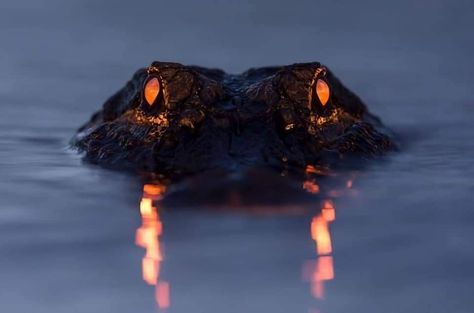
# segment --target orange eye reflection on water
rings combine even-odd
[[[311,286],[311,293],[314,298],[319,299],[324,299],[324,283],[334,279],[334,267],[333,263],[331,233],[330,235],[329,224],[335,220],[335,208],[333,202],[330,200],[326,200],[322,204],[320,213],[312,218],[310,231],[311,233],[311,238],[315,241],[316,247],[317,259],[307,262],[303,266],[303,276],[304,280],[309,282]]]
[[[164,185],[159,185],[145,184],[143,188],[143,195],[140,202],[140,212],[142,221],[142,225],[136,230],[136,244],[146,250],[145,256],[142,259],[142,275],[143,279],[147,284],[155,286],[155,299],[157,304],[160,309],[167,309],[170,305],[170,300],[169,283],[165,281],[160,280],[160,266],[163,259],[162,250],[160,244],[160,237],[163,229],[158,210],[153,204],[153,201],[160,200],[166,189]]]
[[[140,203],[140,211],[142,223],[136,232],[136,245],[145,249],[145,254],[142,259],[142,278],[149,285],[154,286],[156,303],[159,310],[167,310],[170,306],[170,284],[160,276],[160,268],[164,259],[160,239],[163,232],[163,225],[161,220],[158,201],[161,200],[166,190],[166,186],[158,184],[145,184],[143,188],[143,193]],[[302,274],[303,279],[310,284],[311,296],[319,301],[325,299],[325,285],[335,277],[332,239],[329,225],[336,220],[335,206],[332,200],[331,193],[343,194],[341,190],[331,190],[327,192],[323,185],[319,185],[311,175],[319,173],[319,169],[309,166],[306,171],[309,177],[303,184],[303,188],[310,193],[328,196],[327,200],[321,202],[320,211],[311,219],[310,228],[311,239],[315,242],[316,259],[303,263]],[[344,181],[344,188],[352,190],[354,178]],[[320,312],[316,310],[310,312]]]

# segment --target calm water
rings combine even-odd
[[[38,312],[154,312],[165,306],[169,312],[325,312],[474,312],[474,258],[474,204],[474,148],[473,43],[474,7],[469,1],[397,1],[390,5],[376,1],[302,1],[294,3],[275,1],[202,1],[144,2],[139,4],[99,1],[71,1],[3,0],[0,6],[0,229],[0,311],[9,313]],[[138,69],[155,59],[219,67],[235,73],[254,66],[316,60],[324,62],[401,136],[402,151],[356,175],[351,186],[337,197],[319,197],[301,214],[253,214],[222,210],[218,212],[201,207],[188,210],[158,207],[159,220],[138,178],[85,165],[65,147],[76,128]],[[322,200],[332,200],[336,217],[328,202],[326,216],[319,213]]]

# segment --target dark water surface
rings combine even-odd
[[[197,1],[140,2],[3,0],[0,4],[0,309],[1,313],[43,312],[156,312],[155,293],[168,312],[325,312],[474,312],[474,206],[473,202],[474,184],[474,73],[474,6],[471,1],[361,1]],[[78,157],[66,149],[69,138],[101,103],[131,77],[132,72],[155,59],[218,67],[235,73],[256,66],[318,60],[326,64],[402,137],[402,151],[356,175],[350,191],[332,199],[337,219],[321,219],[319,198],[315,199],[314,208],[298,215],[257,215],[223,211],[158,209],[164,232],[160,233],[158,216],[142,220],[139,209],[152,210],[137,178],[82,164]],[[318,253],[314,238],[323,246],[330,238],[333,249]],[[142,261],[146,250],[148,246],[149,260]],[[152,278],[159,264],[159,278]]]

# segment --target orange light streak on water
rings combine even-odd
[[[322,215],[327,222],[333,222],[335,219],[335,209],[332,201],[328,200],[324,201],[322,209]]]
[[[159,307],[163,309],[169,308],[170,304],[169,283],[167,282],[162,281],[157,284],[156,289],[155,295],[155,299]]]
[[[321,214],[313,218],[311,225],[311,231],[312,239],[316,242],[317,254],[320,255],[331,254],[332,250],[331,238],[328,225],[328,222],[321,213]]]
[[[158,210],[153,204],[153,200],[160,200],[165,190],[165,185],[158,185],[146,184],[143,188],[143,195],[140,204],[140,212],[142,220],[142,225],[136,230],[136,244],[146,250],[145,256],[142,259],[142,278],[147,284],[155,286],[155,299],[159,308],[164,309],[168,308],[170,304],[170,298],[169,283],[159,279],[161,263],[163,259],[159,237],[161,236],[163,229]]]
[[[324,299],[325,291],[324,286],[325,282],[334,279],[334,274],[333,257],[331,256],[332,250],[332,242],[329,228],[329,224],[334,221],[336,217],[335,212],[335,208],[333,202],[329,200],[327,200],[322,203],[321,212],[312,219],[311,226],[311,238],[315,241],[317,254],[318,257],[316,261],[312,263],[313,268],[312,273],[308,273],[306,269],[304,269],[304,276],[310,276],[305,278],[310,281],[311,287],[312,296],[318,299]]]

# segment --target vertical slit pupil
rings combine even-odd
[[[144,90],[144,96],[146,101],[148,105],[152,106],[154,103],[159,94],[160,90],[160,83],[158,79],[159,78],[153,77],[146,82]]]
[[[320,79],[318,79],[316,85],[316,92],[322,106],[325,106],[329,100],[330,94],[329,86],[328,85],[324,80]]]

